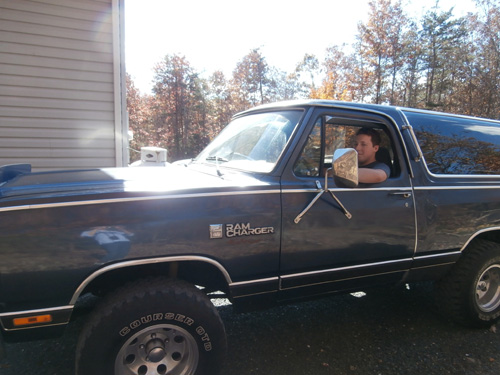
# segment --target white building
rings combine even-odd
[[[124,63],[124,0],[0,0],[0,165],[23,163],[32,164],[33,170],[94,168],[99,167],[124,166],[128,163],[125,72]]]

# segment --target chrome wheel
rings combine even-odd
[[[476,302],[479,309],[484,312],[491,312],[500,306],[500,265],[494,264],[487,268],[480,276],[476,286]]]
[[[196,341],[191,334],[178,326],[166,324],[162,324],[149,327],[143,330],[138,332],[126,341],[118,353],[115,363],[115,375],[192,375],[195,373],[199,359],[199,353]]]
[[[208,297],[198,288],[181,280],[175,280],[158,277],[141,279],[128,283],[105,296],[90,315],[80,334],[76,350],[76,375],[217,375],[226,354],[227,345],[224,327],[217,310]]]

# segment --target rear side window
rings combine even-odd
[[[413,127],[429,171],[434,174],[475,175],[500,175],[500,127],[499,123],[487,121],[451,116],[405,112],[409,122]]]

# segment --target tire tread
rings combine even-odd
[[[223,338],[221,338],[222,351],[224,356],[227,348],[224,325],[216,308],[205,294],[194,286],[181,280],[169,279],[162,277],[156,277],[152,278],[147,278],[126,284],[113,292],[104,298],[91,314],[87,322],[79,336],[76,351],[76,375],[88,375],[81,370],[82,353],[84,352],[89,340],[103,323],[120,312],[127,306],[131,306],[149,296],[167,298],[173,298],[178,301],[185,301],[188,303],[194,304],[209,314],[211,319],[219,325],[224,333]]]

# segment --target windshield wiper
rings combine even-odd
[[[228,162],[229,160],[225,158],[218,156],[214,155],[216,156],[210,156],[205,159],[205,160],[210,161],[215,160],[216,170],[218,176],[222,178],[223,178],[223,175],[219,168],[219,166],[218,162],[222,161],[223,162]]]
[[[214,161],[218,162],[216,161],[228,162],[229,160],[225,158],[218,156],[210,156],[205,159],[205,160],[210,161]]]

